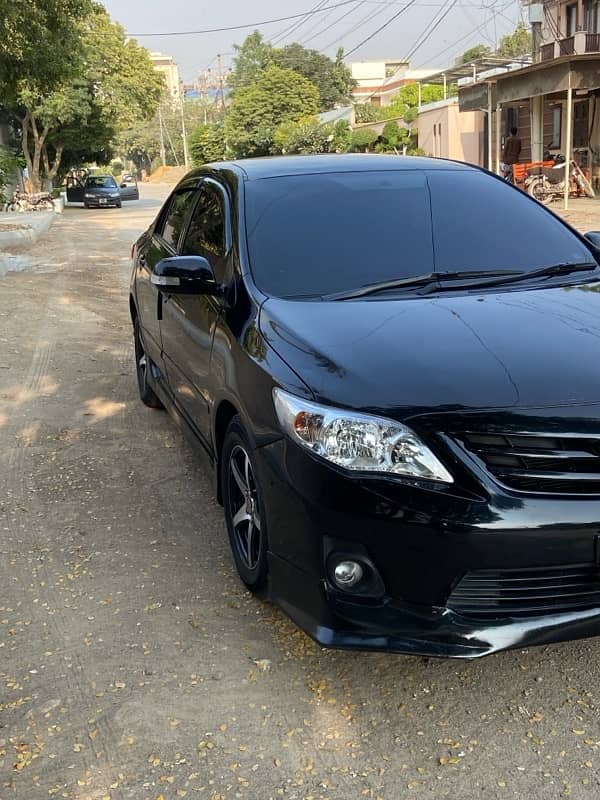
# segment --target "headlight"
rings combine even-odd
[[[117,198],[121,195],[117,192],[115,193],[111,193],[110,196],[112,198]]]
[[[92,199],[96,196],[94,194],[90,193],[85,193],[84,197],[88,199]]]
[[[296,442],[320,457],[348,470],[377,473],[449,483],[453,483],[453,477],[430,450],[411,429],[392,420],[316,404],[295,397],[277,388],[272,391],[276,413],[283,430]]]

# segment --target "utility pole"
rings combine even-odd
[[[159,105],[159,118],[160,140],[160,155],[162,166],[166,166],[166,153],[164,137],[163,125],[162,114],[162,109]]]
[[[222,58],[220,53],[217,57],[218,61],[218,83],[221,107],[224,109],[225,107],[225,101],[224,88],[222,66]]]
[[[180,110],[182,134],[184,157],[184,163],[186,170],[189,169],[189,156],[186,130],[185,123],[184,106],[184,102],[185,94],[183,89],[183,85],[180,85]]]

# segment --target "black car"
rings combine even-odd
[[[600,633],[600,271],[594,235],[585,238],[524,193],[479,168],[440,160],[369,155],[268,158],[210,165],[185,177],[134,247],[130,302],[140,395],[147,406],[165,406],[193,434],[212,471],[216,496],[223,503],[232,552],[241,578],[252,591],[267,594],[321,645],[464,657]]]
[[[91,175],[86,180],[83,189],[83,200],[85,208],[114,206],[121,209],[122,204],[121,193],[118,185],[114,177],[110,175]]]

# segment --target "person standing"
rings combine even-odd
[[[522,145],[521,140],[518,136],[516,127],[512,127],[510,131],[510,135],[505,141],[502,155],[503,167],[503,172],[505,179],[514,182],[513,170],[514,164],[518,163]]]

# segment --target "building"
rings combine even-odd
[[[547,151],[564,154],[568,164],[573,157],[587,173],[596,189],[600,187],[600,110],[597,105],[600,94],[600,42],[598,5],[588,0],[567,3],[563,0],[547,0],[547,3],[530,5],[530,17],[537,28],[540,45],[534,56],[534,62],[496,75],[478,76],[476,80],[463,84],[458,91],[461,111],[470,112],[480,109],[486,109],[486,128],[489,132],[489,154],[486,165],[498,170],[502,144],[511,127],[516,127],[523,141],[522,162],[539,161]]]
[[[403,86],[424,79],[430,74],[438,70],[411,70],[409,62],[401,60],[384,60],[380,61],[371,61],[351,62],[349,65],[352,77],[356,81],[356,85],[352,92],[352,98],[355,103],[364,103],[369,102],[376,106],[385,106],[390,104]]]
[[[458,97],[453,97],[427,104],[420,107],[417,121],[418,145],[429,156],[457,160],[479,165],[485,160],[485,134],[484,115],[481,111],[460,112]]]
[[[150,57],[156,71],[160,72],[164,77],[167,90],[169,95],[178,101],[181,97],[181,85],[178,67],[172,56],[166,55],[161,53],[153,52]]]

